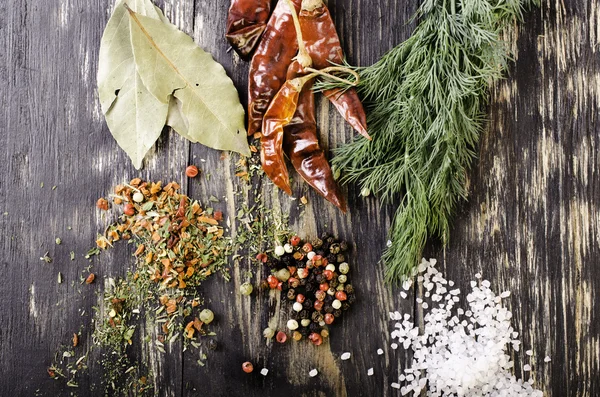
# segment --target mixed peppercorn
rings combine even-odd
[[[287,330],[295,341],[307,339],[317,346],[322,344],[323,340],[329,336],[328,326],[334,323],[349,309],[356,299],[354,288],[349,282],[349,266],[347,260],[349,248],[346,242],[337,240],[331,236],[326,234],[310,242],[304,242],[297,236],[291,237],[286,245],[275,247],[274,256],[270,258],[264,254],[257,255],[257,259],[270,267],[272,272],[263,283],[264,288],[277,289],[281,291],[290,308],[290,317],[286,325]],[[289,335],[281,330],[275,335],[276,331],[268,326],[262,333],[268,339],[275,337],[278,343],[285,343]]]

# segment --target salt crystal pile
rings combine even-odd
[[[404,385],[394,382],[391,386],[399,389],[402,397],[412,392],[415,396],[427,387],[427,396],[436,397],[455,395],[467,397],[525,396],[544,397],[541,391],[533,389],[531,380],[525,382],[517,379],[510,371],[514,365],[506,351],[509,345],[517,351],[521,345],[510,323],[512,315],[501,303],[502,298],[510,296],[509,291],[497,296],[490,290],[491,283],[477,274],[477,281],[471,282],[472,292],[467,295],[468,311],[455,307],[460,300],[460,289],[452,289],[454,283],[445,279],[435,268],[436,260],[427,261],[423,259],[418,268],[417,280],[430,295],[430,310],[424,311],[424,332],[420,333],[418,326],[410,321],[410,315],[397,312],[390,313],[391,319],[397,321],[391,334],[392,339],[397,339],[399,345],[414,350],[411,367],[405,369],[399,379]],[[523,370],[530,371],[530,365],[525,365]],[[404,284],[403,288],[410,287],[410,282]]]

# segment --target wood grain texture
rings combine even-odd
[[[0,291],[4,306],[0,313],[1,396],[103,395],[100,367],[93,364],[77,391],[49,378],[46,371],[59,344],[66,344],[82,325],[81,350],[90,346],[91,314],[108,277],[121,277],[132,264],[130,247],[120,245],[91,262],[99,281],[92,286],[79,285],[88,263],[83,256],[107,222],[93,204],[114,185],[137,176],[151,180],[176,180],[194,198],[218,197],[227,216],[233,218],[237,204],[253,195],[235,177],[235,158],[187,142],[166,130],[141,172],[136,172],[109,134],[98,105],[95,76],[100,38],[111,11],[112,1],[56,0],[8,0],[0,3],[0,120],[0,269],[5,276]],[[464,292],[476,271],[485,274],[496,291],[513,290],[510,305],[524,348],[514,356],[518,363],[529,362],[522,351],[533,348],[532,366],[536,384],[548,396],[600,396],[600,317],[598,301],[600,253],[600,228],[598,166],[600,83],[600,5],[597,0],[549,1],[530,13],[514,38],[515,64],[510,67],[508,78],[493,86],[489,125],[481,140],[480,159],[472,172],[470,201],[461,207],[449,244],[443,251],[434,242],[425,253],[439,258],[448,275]],[[154,371],[157,396],[398,396],[390,387],[408,357],[390,348],[388,310],[413,311],[412,297],[402,301],[398,289],[383,285],[380,257],[393,208],[381,207],[375,198],[361,199],[354,185],[347,188],[351,212],[344,216],[295,179],[293,189],[296,200],[305,194],[309,201],[302,216],[297,203],[280,193],[266,180],[258,186],[268,204],[282,214],[289,214],[293,228],[309,238],[328,230],[352,243],[353,283],[358,290],[358,302],[333,331],[331,341],[318,348],[302,343],[282,346],[264,342],[261,331],[273,317],[282,326],[286,319],[276,297],[261,293],[248,300],[236,292],[252,270],[255,284],[268,273],[247,263],[233,268],[231,283],[213,277],[200,290],[217,315],[218,351],[210,352],[205,368],[196,364],[197,357],[176,342],[162,356],[141,340],[157,330],[144,325],[130,353]],[[407,24],[419,3],[393,0],[331,0],[327,1],[351,64],[369,65],[410,34],[414,24]],[[223,64],[246,102],[247,65],[229,51],[224,36],[228,0],[167,0],[157,2],[168,18]],[[353,133],[327,101],[319,101],[317,114],[324,148],[333,148],[350,139]],[[246,359],[270,370],[268,377],[243,374],[239,367]],[[188,182],[183,171],[189,163],[199,164],[205,176]],[[345,351],[353,352],[352,360],[343,363],[338,357]],[[54,261],[48,264],[39,259],[47,250]],[[309,379],[308,370],[318,367],[320,376]],[[76,251],[76,261],[69,261],[70,250]],[[375,376],[367,377],[367,369],[374,367]],[[547,354],[554,360],[548,364],[542,361]],[[56,283],[59,271],[66,281]],[[378,347],[386,352],[377,357]]]

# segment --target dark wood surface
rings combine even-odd
[[[221,209],[234,214],[237,184],[231,159],[165,131],[142,171],[137,172],[113,140],[103,120],[96,92],[96,75],[100,37],[112,9],[112,1],[56,0],[5,0],[0,3],[0,254],[2,281],[0,285],[0,396],[102,395],[100,366],[93,365],[75,390],[49,378],[46,372],[58,347],[82,327],[81,352],[90,346],[91,315],[106,278],[122,276],[132,264],[130,249],[122,244],[92,262],[100,281],[90,287],[78,282],[88,262],[82,257],[106,222],[93,204],[114,185],[137,176],[151,180],[177,180],[193,198],[230,198]],[[600,78],[600,4],[597,0],[545,1],[540,8],[528,13],[514,40],[516,57],[506,79],[494,85],[489,113],[490,123],[481,139],[480,156],[472,171],[470,201],[461,207],[446,250],[432,243],[425,253],[440,260],[442,269],[465,291],[474,274],[481,271],[496,291],[512,290],[509,306],[524,349],[513,355],[520,369],[525,359],[524,350],[531,349],[534,383],[549,396],[600,396],[600,316],[597,292],[600,288],[600,187],[598,169]],[[271,316],[280,316],[276,303],[268,307],[266,295],[243,300],[236,291],[250,269],[256,283],[267,271],[245,265],[233,269],[230,284],[213,277],[200,290],[218,316],[215,326],[221,348],[209,354],[205,367],[197,366],[195,357],[175,342],[163,356],[137,339],[131,354],[152,368],[158,396],[399,396],[390,386],[407,357],[390,349],[388,311],[395,309],[413,313],[412,299],[400,300],[399,289],[384,285],[379,260],[393,209],[380,206],[375,198],[361,199],[353,185],[347,189],[351,211],[345,217],[297,182],[294,187],[297,197],[305,193],[310,201],[302,218],[295,203],[265,183],[262,190],[270,206],[290,215],[294,229],[309,237],[328,229],[353,243],[352,274],[360,299],[324,346],[266,344],[260,334]],[[328,0],[350,62],[366,66],[409,35],[415,24],[408,23],[419,2],[390,0]],[[224,65],[245,100],[247,65],[229,53],[223,35],[229,0],[171,0],[158,2],[167,17]],[[319,102],[318,115],[324,146],[337,147],[353,134],[327,103]],[[268,376],[242,374],[239,364],[248,359],[271,370]],[[182,172],[189,163],[196,163],[213,177],[187,180]],[[54,261],[48,264],[39,259],[47,250]],[[338,356],[352,351],[352,360],[341,362]],[[308,378],[310,368],[320,368],[319,377]],[[70,250],[76,251],[76,261],[69,261]],[[140,327],[141,337],[154,330]],[[378,347],[385,350],[383,357],[376,354]],[[60,271],[65,282],[56,282]],[[372,366],[376,375],[366,376]]]

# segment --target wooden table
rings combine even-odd
[[[102,395],[100,365],[92,365],[75,390],[45,373],[60,345],[70,343],[72,333],[82,330],[79,355],[89,348],[92,312],[106,278],[122,276],[132,264],[131,249],[122,244],[91,262],[99,281],[91,286],[79,284],[88,262],[82,257],[106,222],[93,204],[114,185],[138,176],[148,180],[178,181],[190,196],[205,199],[211,195],[224,199],[222,209],[231,215],[236,205],[232,193],[238,184],[232,159],[166,131],[139,173],[112,139],[103,119],[96,91],[96,75],[100,37],[111,11],[111,1],[57,0],[8,0],[0,3],[0,124],[2,143],[0,167],[0,244],[2,269],[0,327],[1,396]],[[471,174],[470,201],[461,206],[446,250],[434,243],[426,249],[427,256],[440,258],[440,266],[465,292],[477,271],[491,280],[494,291],[512,290],[508,305],[524,348],[513,354],[521,378],[523,364],[531,361],[536,386],[550,396],[600,396],[600,309],[598,291],[600,287],[600,187],[598,169],[600,82],[600,2],[593,0],[547,2],[525,16],[525,22],[514,37],[516,62],[509,67],[508,78],[493,86],[488,127],[482,136],[479,159]],[[131,355],[153,369],[157,396],[397,396],[400,392],[390,387],[409,357],[390,349],[388,310],[397,309],[413,314],[414,296],[401,300],[398,289],[384,285],[379,259],[394,208],[380,206],[375,198],[361,199],[355,186],[347,187],[351,211],[344,216],[296,181],[296,198],[305,193],[310,201],[302,218],[295,203],[265,184],[263,192],[271,206],[290,215],[293,228],[308,237],[329,229],[354,244],[352,266],[359,299],[327,344],[317,349],[306,343],[281,345],[265,344],[261,334],[270,315],[279,314],[263,295],[243,299],[237,292],[247,270],[255,272],[255,284],[268,271],[248,265],[233,269],[231,283],[213,277],[200,290],[219,318],[214,327],[220,347],[209,355],[204,368],[196,365],[197,355],[182,351],[181,343],[171,345],[164,356],[140,341],[155,330],[141,327]],[[418,1],[374,0],[328,0],[350,62],[367,66],[409,35],[415,25],[408,20],[417,8]],[[228,0],[169,0],[158,2],[168,18],[225,66],[245,100],[247,65],[232,54],[223,37]],[[331,149],[348,140],[353,133],[327,102],[317,103],[323,144]],[[270,369],[269,376],[243,374],[239,366],[247,359]],[[212,178],[185,179],[184,170],[189,163],[199,164]],[[338,357],[343,352],[352,352],[352,360],[342,362]],[[321,370],[317,378],[307,376],[312,367]],[[39,261],[47,250],[53,263]],[[69,251],[77,253],[74,261],[69,260]],[[378,347],[385,350],[383,357],[376,354]],[[531,360],[523,351],[534,350]],[[65,282],[56,282],[60,271]]]

